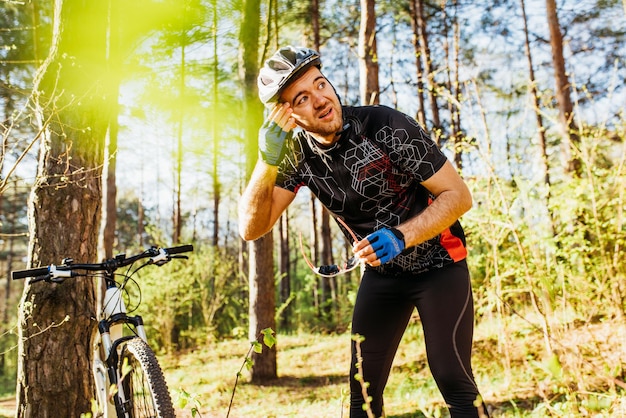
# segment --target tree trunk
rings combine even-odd
[[[54,32],[50,54],[40,69],[35,79],[34,96],[39,127],[42,133],[38,170],[29,205],[30,238],[28,266],[33,267],[60,262],[65,256],[86,262],[96,260],[102,196],[101,172],[108,108],[107,104],[110,94],[102,88],[102,76],[106,71],[105,46],[106,38],[107,2],[85,2],[77,0],[56,0],[54,6]],[[93,281],[76,279],[57,284],[26,283],[19,310],[19,341],[17,385],[18,417],[40,418],[77,416],[90,410],[90,401],[94,396],[91,374],[91,342],[95,313],[95,287]]]
[[[184,107],[186,92],[185,84],[186,70],[186,52],[187,38],[185,29],[181,29],[180,38],[181,57],[179,65],[180,73],[179,98],[178,125],[177,138],[175,182],[173,220],[173,229],[172,244],[180,244],[182,227],[181,198],[182,179],[183,143],[184,121]],[[186,9],[185,4],[182,7],[184,13]]]
[[[457,168],[461,172],[463,168],[463,145],[462,141],[463,132],[461,124],[461,88],[459,79],[460,67],[459,63],[461,39],[461,30],[458,18],[455,18],[453,23],[454,55],[454,76],[447,77],[451,80],[450,93],[454,98],[451,115],[452,136],[454,139],[454,146],[455,152],[454,156]],[[458,2],[455,0],[453,4],[455,13],[455,17],[458,16]]]
[[[576,155],[580,140],[578,134],[578,129],[574,120],[573,105],[570,93],[571,88],[566,70],[565,59],[563,53],[563,40],[557,13],[556,4],[556,0],[546,0],[546,7],[552,53],[553,64],[555,77],[555,90],[556,99],[559,111],[559,120],[564,141],[562,149],[567,172],[576,176],[580,176],[581,166],[580,158]]]
[[[116,198],[117,194],[116,179],[116,164],[118,131],[117,110],[113,110],[114,115],[111,120],[109,126],[106,146],[105,175],[103,181],[103,205],[104,209],[103,213],[102,240],[102,258],[111,259],[113,255],[113,248],[115,244],[115,238],[117,218],[117,211]]]
[[[218,247],[219,231],[219,209],[221,201],[221,185],[218,173],[220,143],[219,139],[221,134],[219,120],[218,106],[219,90],[218,91],[219,83],[218,38],[218,21],[217,0],[212,0],[213,14],[213,26],[212,30],[213,42],[213,62],[212,66],[213,76],[213,118],[212,122],[213,142],[213,167],[212,172],[214,200],[213,215],[214,221],[212,245]]]
[[[2,313],[2,326],[1,328],[4,335],[4,326],[9,324],[9,315],[8,315],[11,298],[11,282],[10,273],[13,268],[13,260],[15,236],[15,215],[14,200],[16,197],[16,193],[8,197],[6,200],[7,215],[5,219],[8,244],[8,249],[6,257],[6,273],[7,273],[5,286],[4,303],[0,310]],[[3,375],[5,354],[4,352],[0,354],[0,375]],[[5,206],[4,194],[0,193],[0,210],[2,210]],[[12,189],[15,191],[15,187]]]
[[[375,0],[360,0],[361,8],[361,18],[359,36],[359,51],[360,87],[361,103],[364,105],[372,105],[379,104],[379,97],[380,93],[378,77],[379,69],[377,53],[376,36],[376,23]]]
[[[118,121],[119,111],[119,91],[121,76],[122,59],[121,46],[122,42],[120,17],[121,9],[120,0],[112,2],[110,9],[110,22],[109,33],[110,45],[109,66],[111,70],[109,79],[110,85],[112,110],[109,121],[105,155],[105,175],[103,179],[103,205],[102,234],[102,258],[108,259],[113,257],[113,248],[115,244],[117,217],[117,193],[116,178],[119,125]]]
[[[543,172],[544,182],[546,189],[546,203],[548,207],[551,199],[551,183],[549,171],[549,159],[547,151],[547,144],[543,119],[541,113],[541,105],[539,96],[536,85],[536,81],[531,51],[525,4],[525,0],[520,0],[524,28],[525,42],[525,50],[529,71],[529,89],[533,104],[533,108],[537,125],[537,129],[540,151],[541,167]],[[556,235],[552,211],[548,209],[547,211],[550,217],[550,231],[553,237]]]
[[[319,52],[320,48],[320,23],[319,0],[311,0],[311,24],[313,32],[313,48]]]
[[[435,133],[436,141],[441,135],[441,125],[437,99],[437,87],[435,81],[433,70],[427,31],[427,25],[424,13],[424,4],[423,0],[414,0],[417,20],[417,25],[419,40],[419,44],[421,48],[421,55],[424,71],[426,77],[428,93],[430,100],[431,113],[433,126],[431,127]]]
[[[272,231],[261,238],[251,243],[250,261],[249,284],[250,291],[249,308],[249,316],[250,320],[249,335],[250,340],[258,340],[262,342],[262,330],[269,328],[275,330],[275,298],[273,248],[273,240]],[[262,353],[253,352],[252,356],[253,364],[251,371],[252,383],[263,383],[277,378],[276,347],[269,348],[264,345]]]
[[[325,319],[331,323],[334,323],[335,317],[334,319],[335,307],[337,306],[336,293],[336,277],[322,277],[322,311],[325,315]],[[335,263],[340,263],[341,259],[333,260],[332,251],[332,240],[330,224],[330,216],[329,212],[326,208],[322,207],[321,237],[322,239],[322,252],[321,256],[322,262],[319,264],[328,265]]]
[[[244,136],[247,140],[246,154],[247,170],[247,178],[249,178],[258,157],[258,130],[261,125],[263,109],[257,95],[257,86],[256,82],[259,66],[260,0],[246,0],[244,4],[244,12],[240,32],[240,76],[243,82],[244,98],[243,120],[245,121]],[[249,336],[251,340],[257,340],[261,335],[261,331],[266,328],[276,329],[275,324],[275,295],[273,249],[272,233],[269,233],[248,245],[249,257]],[[253,364],[251,371],[253,383],[259,383],[276,378],[277,374],[276,357],[276,350],[275,346],[270,350],[266,346],[261,354],[255,352],[252,356]]]
[[[280,271],[280,287],[279,291],[280,295],[280,301],[281,305],[288,303],[291,295],[291,281],[290,266],[291,264],[289,238],[289,217],[286,211],[280,219],[280,235],[279,263]],[[283,306],[282,309],[281,322],[280,324],[282,329],[286,331],[289,330],[291,322],[291,309],[287,306]]]
[[[417,121],[424,127],[426,127],[426,120],[424,88],[424,79],[422,59],[421,48],[419,38],[419,34],[415,0],[410,0],[409,2],[411,19],[412,31],[413,32],[412,39],[416,62],[416,74],[417,88],[418,108],[416,116]]]

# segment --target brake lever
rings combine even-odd
[[[173,259],[188,259],[190,258],[186,255],[173,255],[175,256],[171,256],[168,258]]]
[[[50,282],[51,279],[50,274],[46,274],[46,275],[39,276],[31,278],[30,283],[34,283],[42,281]]]
[[[65,277],[52,277],[52,275],[48,274],[47,275],[39,276],[35,277],[30,280],[30,283],[34,283],[42,281],[44,281],[48,283],[61,283],[67,278]]]

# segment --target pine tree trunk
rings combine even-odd
[[[244,112],[245,128],[244,137],[248,140],[246,149],[247,177],[248,179],[258,157],[258,130],[262,122],[262,106],[257,96],[256,78],[258,73],[259,65],[260,0],[246,0],[244,4],[244,15],[242,20],[240,36],[240,71],[244,86]],[[275,293],[273,247],[272,233],[269,233],[248,245],[249,259],[249,337],[253,340],[257,340],[261,335],[261,331],[266,328],[276,329],[275,324]],[[276,378],[277,374],[276,355],[275,345],[271,350],[265,347],[262,354],[253,353],[252,358],[254,363],[251,370],[252,382],[259,383]]]
[[[213,204],[213,216],[214,220],[212,245],[217,247],[218,243],[220,226],[219,217],[219,212],[221,201],[221,184],[219,179],[218,170],[220,150],[220,138],[221,134],[220,127],[218,110],[219,90],[219,75],[218,44],[218,19],[217,0],[212,0],[213,16],[213,26],[212,30],[213,42],[213,60],[212,64],[213,82],[213,107],[212,135],[213,137],[213,163],[212,168],[213,190],[214,195]]]
[[[361,18],[359,36],[359,55],[360,83],[361,103],[365,105],[372,105],[379,104],[379,97],[380,93],[378,77],[379,69],[377,53],[376,36],[376,23],[375,0],[361,0]]]
[[[525,1],[520,0],[520,4],[524,26],[525,44],[525,52],[528,64],[529,72],[529,89],[533,105],[537,126],[537,130],[539,142],[541,165],[543,172],[544,183],[546,190],[546,199],[547,211],[550,217],[550,223],[549,227],[552,236],[556,236],[554,217],[552,212],[549,208],[551,197],[551,186],[549,160],[547,149],[546,131],[543,120],[540,100],[536,85],[536,80],[533,61],[531,52],[528,26],[527,21]]]
[[[419,34],[415,0],[410,0],[409,2],[412,28],[412,40],[416,61],[416,74],[417,88],[418,108],[416,116],[417,121],[424,127],[426,127],[426,108],[424,90],[425,83],[424,82],[424,75],[423,70],[422,57]]]
[[[280,298],[280,304],[282,305],[288,302],[291,295],[291,277],[290,270],[291,262],[289,236],[289,217],[287,212],[285,212],[279,221],[280,242],[279,257],[280,279],[280,286],[279,290]],[[283,330],[289,330],[291,322],[291,310],[289,306],[284,306],[282,309],[281,321],[280,325]]]
[[[38,172],[29,203],[30,238],[29,265],[33,267],[60,262],[65,256],[88,263],[96,260],[102,196],[101,176],[108,107],[106,101],[109,96],[100,80],[106,67],[105,54],[107,2],[85,2],[77,0],[55,0],[55,31],[50,55],[39,71],[34,88],[39,127],[42,134]],[[95,288],[93,280],[67,280],[61,284],[26,283],[19,312],[19,343],[17,387],[18,417],[36,418],[77,416],[90,410],[90,401],[94,396],[91,374],[91,342],[95,313]]]
[[[110,75],[108,79],[109,85],[108,89],[111,93],[110,101],[112,107],[108,127],[105,158],[103,185],[103,202],[102,231],[101,258],[112,258],[115,243],[117,219],[117,188],[116,179],[119,124],[118,122],[119,108],[119,90],[121,81],[122,59],[122,42],[121,15],[122,11],[121,0],[111,2],[110,12],[109,49],[109,61]]]
[[[424,14],[424,4],[423,0],[415,0],[416,15],[417,21],[417,27],[424,71],[427,81],[427,86],[430,102],[433,130],[435,130],[437,139],[442,135],[438,132],[441,130],[441,125],[437,99],[437,88],[434,75],[427,31],[427,23]]]
[[[310,261],[316,266],[320,264],[319,249],[319,237],[317,225],[318,225],[317,216],[317,198],[311,193],[310,202],[311,217],[310,232]],[[313,279],[315,284],[312,286],[313,294],[312,294],[314,309],[317,316],[321,316],[321,293],[322,289],[320,283],[319,276],[315,275]]]
[[[107,146],[107,156],[105,165],[106,169],[106,173],[103,183],[103,190],[104,202],[103,206],[102,249],[103,258],[110,259],[113,255],[113,248],[115,243],[117,216],[117,206],[116,198],[117,194],[116,177],[116,165],[118,126],[117,117],[117,110],[115,110],[114,115],[109,125]]]
[[[273,237],[271,232],[251,243],[249,282],[249,316],[250,320],[249,331],[249,337],[251,341],[256,340],[262,342],[262,331],[267,328],[276,329],[274,316],[275,312],[275,297],[273,247]],[[263,351],[260,353],[252,352],[253,365],[251,370],[253,383],[263,383],[277,378],[276,346],[269,348],[263,345]]]
[[[556,0],[546,0],[546,7],[548,23],[550,31],[550,39],[555,79],[555,93],[559,111],[559,120],[564,140],[562,150],[567,172],[574,175],[579,176],[581,168],[581,162],[577,154],[576,148],[578,148],[580,140],[578,134],[578,129],[574,120],[573,105],[570,94],[571,88],[566,70],[564,54],[563,53],[563,39],[557,12],[556,4]]]
[[[330,213],[326,208],[322,207],[321,232],[322,251],[320,264],[325,265],[329,265],[335,263],[340,263],[341,260],[333,260],[332,251],[332,241],[330,225]],[[322,283],[322,303],[321,305],[325,320],[329,322],[333,322],[336,303],[336,298],[335,285],[336,281],[334,277],[323,277],[321,281]]]

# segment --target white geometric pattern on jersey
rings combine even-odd
[[[375,209],[376,228],[396,226],[399,222],[399,217],[393,212],[394,198],[398,195],[398,190],[406,188],[411,181],[411,177],[402,173],[395,168],[385,153],[378,147],[365,138],[345,154],[343,165],[352,172],[352,189],[362,197],[360,211],[368,213]]]
[[[412,117],[404,115],[402,119],[396,117],[401,113],[386,109],[366,109],[344,108],[354,126],[346,140],[350,143],[339,144],[331,149],[317,149],[314,142],[305,136],[297,135],[301,145],[293,147],[284,160],[287,176],[283,178],[283,187],[295,191],[301,185],[306,185],[335,215],[352,217],[352,221],[358,222],[359,218],[369,220],[368,231],[398,225],[401,220],[423,207],[423,200],[416,207],[415,194],[419,189],[424,190],[419,184],[434,174],[445,159],[435,144]],[[450,254],[439,243],[439,237],[434,238],[410,249],[378,269],[383,270],[391,269],[418,272],[441,266],[451,262]],[[354,224],[354,232],[362,239],[366,231]],[[377,116],[368,120],[367,116],[373,114]],[[362,121],[357,115],[366,117]]]
[[[309,164],[305,162],[302,166],[301,177],[307,186],[315,196],[320,196],[321,191],[318,185],[320,183],[324,185],[327,192],[330,193],[333,204],[330,210],[344,212],[346,201],[346,192],[340,188],[335,179],[330,173],[326,172],[326,175],[321,176],[317,173],[313,173]]]
[[[385,126],[376,133],[376,139],[387,146],[387,148],[391,150],[390,157],[398,161],[402,166],[402,168],[407,170],[415,175],[417,180],[421,182],[425,180],[418,173],[425,170],[433,174],[436,172],[432,163],[427,157],[430,150],[424,146],[424,142],[412,139],[409,134],[405,129],[398,129],[392,130],[391,126]]]

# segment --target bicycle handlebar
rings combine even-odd
[[[33,277],[47,275],[49,272],[49,267],[48,266],[44,267],[23,270],[13,271],[11,272],[13,280],[22,279],[29,277]]]
[[[184,245],[175,247],[165,248],[164,251],[170,255],[173,255],[188,252],[192,252],[193,250],[193,245],[189,244],[190,245]]]
[[[29,277],[48,279],[72,277],[80,275],[74,270],[97,271],[103,271],[112,272],[121,267],[128,266],[141,259],[146,258],[150,258],[149,264],[161,265],[170,261],[174,255],[193,251],[193,245],[184,245],[168,248],[160,248],[152,247],[139,254],[127,257],[123,253],[113,258],[100,263],[82,264],[73,264],[73,260],[66,258],[61,266],[52,265],[28,269],[12,271],[12,280],[23,279]]]

